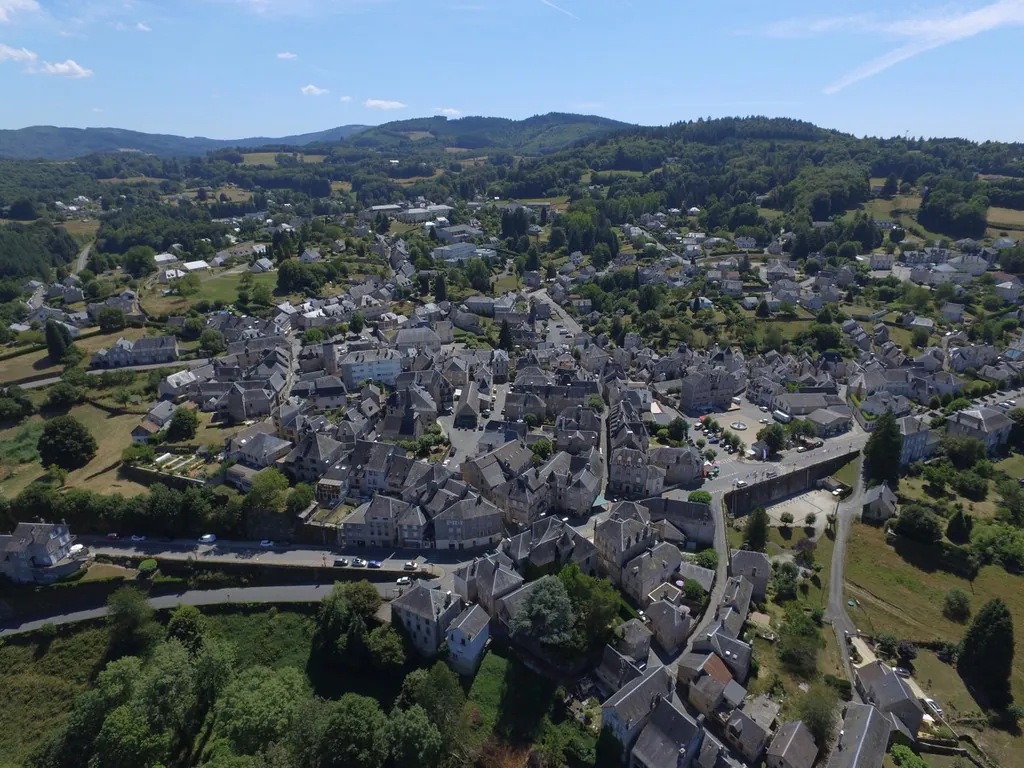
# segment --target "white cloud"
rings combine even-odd
[[[40,7],[37,0],[0,0],[0,23],[9,22],[13,14],[21,12],[31,12],[38,11]]]
[[[301,88],[301,93],[305,96],[319,96],[329,93],[327,89],[317,87],[316,85],[310,84]]]
[[[136,25],[136,29],[141,32],[147,33],[153,31],[149,26],[142,22],[138,22]]]
[[[341,96],[339,100],[341,101],[339,102],[347,103],[352,101],[354,97],[347,95],[345,96]]]
[[[857,67],[823,89],[825,94],[832,95],[855,83],[881,73],[902,62],[945,45],[1004,27],[1024,25],[1024,0],[996,0],[984,6],[968,11],[945,9],[895,20],[888,20],[862,15],[816,19],[795,19],[780,21],[765,28],[763,32],[771,37],[788,38],[811,37],[827,33],[846,33],[880,35],[906,39],[905,43],[884,54]]]
[[[298,58],[297,54],[290,52],[281,52],[276,55],[276,58],[280,60],[293,60]]]
[[[573,13],[557,5],[549,0],[540,0],[540,2],[547,6],[564,14],[574,19],[579,20],[579,17]]]
[[[461,110],[449,107],[437,107],[439,108],[434,108],[434,112],[450,117],[458,117],[462,114]]]
[[[407,108],[407,105],[399,101],[374,99],[367,99],[364,103],[364,107],[369,109],[388,110],[395,110]]]
[[[16,61],[34,61],[38,58],[36,53],[24,48],[18,49],[13,48],[4,44],[0,43],[0,62],[9,60]]]
[[[90,69],[84,68],[72,59],[69,59],[64,62],[53,63],[47,62],[43,62],[42,66],[30,70],[34,73],[77,79],[88,78],[93,76],[94,72]]]

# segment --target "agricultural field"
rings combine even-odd
[[[989,207],[987,214],[987,220],[989,228],[993,230],[1020,230],[1024,229],[1024,211],[998,207]]]
[[[80,240],[90,240],[94,238],[100,224],[98,219],[74,219],[63,222],[61,225],[70,235]]]
[[[287,154],[289,153],[271,152],[252,152],[250,153],[243,153],[243,165],[261,165],[273,167],[277,166],[276,156],[280,154]],[[327,155],[321,154],[306,154],[296,153],[301,162],[306,163],[322,163]]]
[[[977,611],[990,599],[998,597],[1005,601],[1013,615],[1016,645],[1024,644],[1024,584],[1022,578],[994,565],[984,566],[973,581],[937,569],[930,548],[901,541],[898,550],[887,543],[882,529],[855,523],[848,547],[846,573],[846,596],[857,601],[857,606],[849,609],[850,616],[861,631],[871,633],[890,631],[902,639],[960,641],[966,628],[946,618],[942,612],[945,593],[952,588],[959,588],[970,594],[972,611]],[[979,710],[955,670],[923,652],[918,662],[918,682],[944,706],[947,716],[952,718]],[[1020,755],[1024,749],[1024,738],[1011,736],[1004,732],[987,729],[975,736],[985,749],[1008,765],[1015,764],[1010,755]],[[1024,655],[1016,653],[1011,680],[1014,697],[1019,702],[1024,695]]]
[[[352,186],[351,182],[345,181],[331,181],[331,187],[333,192],[352,192]]]
[[[71,407],[69,413],[86,427],[97,441],[98,447],[97,453],[87,465],[68,473],[66,486],[96,491],[100,493],[118,493],[129,496],[144,492],[146,487],[121,476],[119,469],[122,450],[131,444],[131,430],[140,423],[141,415],[131,413],[115,415],[87,403]],[[30,436],[42,431],[39,426],[45,421],[43,416],[36,414],[20,424],[0,431],[0,443],[16,442],[26,451],[10,461],[2,460],[0,472],[4,477],[0,482],[0,496],[11,498],[33,482],[42,478],[46,473],[33,449]],[[32,457],[28,462],[19,460]]]
[[[60,375],[64,367],[51,360],[46,350],[26,354],[0,361],[0,383],[8,383],[21,381],[44,374]],[[146,335],[145,329],[129,327],[111,334],[101,334],[82,339],[75,339],[74,344],[85,353],[86,363],[91,355],[102,348],[111,346],[120,338],[135,340]]]
[[[134,176],[136,177],[99,179],[99,183],[110,184],[158,184],[168,179],[156,177],[140,176]]]

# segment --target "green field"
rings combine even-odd
[[[280,154],[288,154],[290,153],[268,152],[254,152],[252,153],[243,153],[243,165],[261,165],[277,167],[276,155]],[[298,156],[302,163],[322,163],[327,155],[320,154],[299,154]]]
[[[900,639],[960,641],[966,628],[947,619],[941,612],[946,590],[957,586],[970,594],[972,611],[977,611],[990,599],[1000,597],[1006,602],[1014,619],[1016,647],[1024,647],[1024,580],[995,565],[984,566],[973,581],[936,569],[930,548],[901,541],[899,552],[887,543],[882,529],[856,523],[851,532],[846,565],[846,597],[858,600],[858,607],[847,609],[859,630],[870,633],[893,631]],[[923,668],[916,677],[927,693],[933,689],[950,717],[979,709],[970,697],[954,669],[942,665]],[[996,757],[1009,758],[1010,754],[1020,755],[1024,749],[1024,739],[1011,737],[1003,732],[987,729],[976,738]],[[1015,655],[1011,681],[1012,689],[1017,702],[1024,696],[1024,653]],[[1004,765],[1017,764],[1012,759]]]
[[[998,207],[990,207],[987,212],[987,218],[988,226],[993,229],[1024,229],[1024,211]]]
[[[169,315],[182,314],[198,301],[204,299],[213,302],[220,302],[226,305],[234,303],[237,299],[238,288],[242,277],[248,272],[238,272],[229,274],[221,274],[201,280],[199,292],[189,297],[174,295],[165,296],[161,295],[165,287],[158,285],[147,295],[139,299],[148,314],[157,315],[165,314]],[[277,284],[277,273],[252,274],[254,284],[267,284],[273,291]]]

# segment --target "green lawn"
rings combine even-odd
[[[857,474],[857,470],[858,460],[854,459],[842,467],[832,475],[837,480],[851,487],[855,487],[858,479]]]
[[[246,667],[260,665],[276,668],[290,666],[305,671],[314,630],[314,619],[306,614],[285,609],[272,608],[268,610],[261,609],[250,613],[215,614],[208,617],[211,633],[233,643],[241,666]]]
[[[900,639],[961,641],[965,627],[947,619],[942,612],[945,593],[956,586],[970,594],[972,611],[977,611],[990,599],[998,597],[1006,602],[1014,618],[1016,644],[1019,649],[1024,641],[1024,580],[995,565],[984,566],[973,581],[936,569],[930,548],[915,545],[911,542],[901,542],[898,551],[887,543],[881,529],[855,523],[848,548],[846,575],[846,596],[858,601],[858,606],[847,609],[858,628],[869,633],[892,630]],[[917,678],[927,692],[934,686],[937,700],[962,712],[980,709],[969,697],[954,669],[925,663]],[[1024,739],[1009,739],[1007,734],[987,729],[979,738],[982,744],[994,750],[1003,751],[1011,742],[1014,753],[1020,755],[1024,749]],[[1015,655],[1011,681],[1013,694],[1019,702],[1024,694],[1024,654]]]
[[[493,287],[495,295],[502,295],[507,292],[519,290],[519,282],[517,276],[513,274],[508,274],[501,277],[494,281]]]
[[[149,314],[158,315],[171,315],[182,314],[198,301],[204,299],[214,303],[218,301],[224,304],[231,304],[236,301],[240,281],[247,272],[223,274],[201,281],[199,290],[194,296],[184,297],[175,294],[166,296],[161,295],[166,286],[158,285],[147,295],[141,298],[142,305]],[[275,291],[277,284],[277,273],[252,275],[254,285],[265,284]],[[278,301],[283,300],[282,296]]]

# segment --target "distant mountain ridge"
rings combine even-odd
[[[50,126],[35,126],[13,130],[0,130],[0,158],[13,159],[67,160],[91,154],[124,151],[137,151],[162,156],[184,156],[201,155],[213,150],[236,147],[253,148],[271,145],[301,146],[340,141],[370,127],[362,125],[346,125],[318,132],[282,137],[258,137],[224,140],[163,134],[152,134],[116,128],[66,128]]]
[[[36,126],[13,130],[0,130],[0,158],[27,160],[68,160],[95,153],[138,151],[165,157],[201,155],[218,149],[326,145],[345,143],[364,148],[397,149],[409,144],[476,150],[492,148],[528,154],[542,154],[559,150],[577,141],[589,139],[637,126],[603,117],[560,113],[551,113],[520,120],[492,117],[469,117],[450,119],[440,116],[397,121],[378,126],[346,125],[317,132],[281,137],[255,137],[227,140],[146,133],[114,128],[65,128],[50,126]]]

